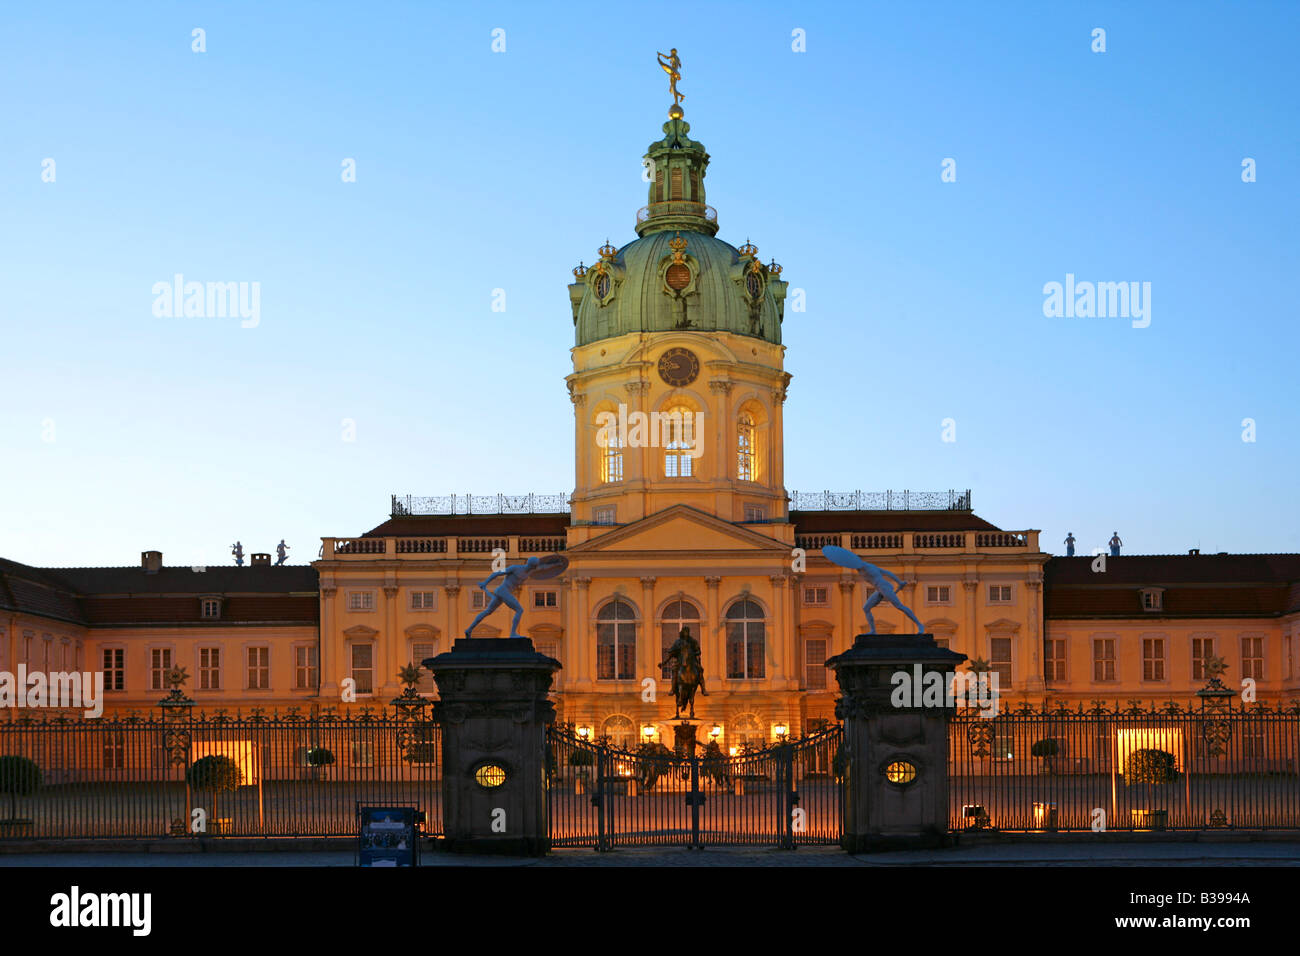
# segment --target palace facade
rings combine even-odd
[[[790,383],[781,336],[788,287],[774,259],[764,265],[755,246],[724,243],[704,190],[709,156],[677,110],[650,149],[649,203],[636,214],[637,238],[574,270],[569,296],[576,339],[566,386],[574,408],[575,486],[568,496],[479,499],[393,499],[389,518],[361,535],[325,538],[313,567],[274,567],[261,555],[249,567],[170,568],[157,552],[144,552],[139,567],[39,569],[0,560],[0,669],[104,670],[110,712],[151,706],[162,696],[169,667],[185,665],[199,705],[231,708],[380,706],[399,694],[398,669],[449,649],[489,599],[478,586],[492,571],[494,556],[511,563],[557,551],[569,558],[564,576],[524,586],[522,632],[563,665],[554,688],[561,719],[620,743],[667,738],[673,706],[661,657],[684,626],[701,640],[707,695],[696,697],[696,713],[725,745],[759,744],[833,720],[835,687],[825,663],[867,628],[863,580],[820,556],[821,547],[836,544],[896,573],[906,582],[899,595],[937,640],[998,673],[1003,700],[1187,700],[1205,683],[1208,667],[1224,661],[1230,685],[1250,677],[1261,700],[1300,696],[1300,555],[1109,556],[1100,572],[1091,557],[1055,558],[1041,550],[1038,531],[1000,529],[973,513],[970,493],[793,495],[784,486],[783,413]],[[475,638],[508,634],[511,612],[503,607],[474,630]],[[874,611],[879,632],[899,632],[911,623],[886,603]],[[419,689],[434,691],[426,671]]]

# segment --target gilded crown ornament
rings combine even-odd
[[[617,250],[607,239],[606,242],[598,251],[602,259],[606,261],[612,260],[617,254]]]
[[[779,277],[782,271],[783,267],[773,259],[767,266],[768,272],[774,277]]]
[[[755,246],[747,239],[744,245],[740,246],[738,250],[739,254],[743,257],[750,258],[756,258],[759,249]]]
[[[584,277],[588,270],[584,263],[580,261],[579,266],[574,268],[572,272],[575,277],[580,279],[580,278]]]
[[[680,233],[676,233],[673,239],[669,240],[669,246],[673,253],[672,260],[674,264],[684,264],[684,254],[688,244],[687,240],[681,237]]]

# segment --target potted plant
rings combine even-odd
[[[231,819],[218,817],[218,795],[223,792],[233,792],[243,783],[243,774],[236,762],[225,755],[209,755],[194,762],[186,771],[186,781],[193,790],[212,793],[211,824],[210,831],[216,833],[229,833]]]
[[[335,757],[330,749],[317,745],[309,748],[304,756],[305,762],[309,769],[310,779],[319,780],[325,775],[325,768],[335,763]]]
[[[642,759],[638,761],[639,778],[637,782],[643,791],[651,791],[654,787],[661,775],[671,771],[673,752],[662,743],[654,742],[644,742],[638,748],[637,753]]]
[[[9,818],[0,821],[0,837],[30,834],[33,824],[31,818],[18,818],[16,804],[18,796],[27,796],[38,790],[42,782],[42,773],[37,763],[25,757],[14,755],[0,756],[0,792],[9,794]]]
[[[1133,751],[1128,757],[1125,767],[1125,781],[1128,786],[1143,785],[1149,803],[1152,797],[1151,787],[1172,783],[1177,777],[1176,760],[1173,754],[1159,749],[1147,748]],[[1147,807],[1132,810],[1134,826],[1140,829],[1165,830],[1167,826],[1168,810]]]
[[[1039,772],[1045,774],[1051,774],[1053,769],[1051,760],[1059,754],[1059,744],[1055,738],[1048,737],[1036,741],[1031,747],[1030,755],[1043,761]]]

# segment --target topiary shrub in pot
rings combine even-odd
[[[1153,788],[1173,782],[1178,776],[1175,756],[1167,751],[1151,748],[1134,750],[1128,757],[1124,773],[1127,786],[1143,786],[1148,803],[1153,800]],[[1166,830],[1168,815],[1167,809],[1147,807],[1133,810],[1134,826],[1156,830]]]
[[[0,837],[29,833],[33,821],[28,818],[18,818],[17,813],[17,797],[27,796],[38,790],[42,782],[42,771],[37,763],[25,757],[14,755],[0,756],[0,793],[7,793],[9,797],[9,818],[0,821]]]
[[[212,794],[212,805],[210,819],[214,821],[218,820],[218,794],[225,792],[234,792],[243,782],[243,773],[233,759],[223,755],[209,755],[198,760],[191,764],[186,773],[186,781],[192,789],[199,792],[206,792]],[[223,829],[218,824],[217,831]]]
[[[1038,740],[1031,747],[1031,756],[1042,759],[1043,762],[1039,772],[1050,774],[1052,770],[1051,760],[1059,754],[1059,745],[1057,739],[1048,737]]]

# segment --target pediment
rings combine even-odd
[[[609,532],[570,549],[568,553],[631,552],[718,552],[787,550],[781,542],[725,521],[686,505],[675,505],[649,517]]]
[[[357,624],[343,631],[343,635],[350,640],[366,640],[373,639],[380,631],[365,625]]]

